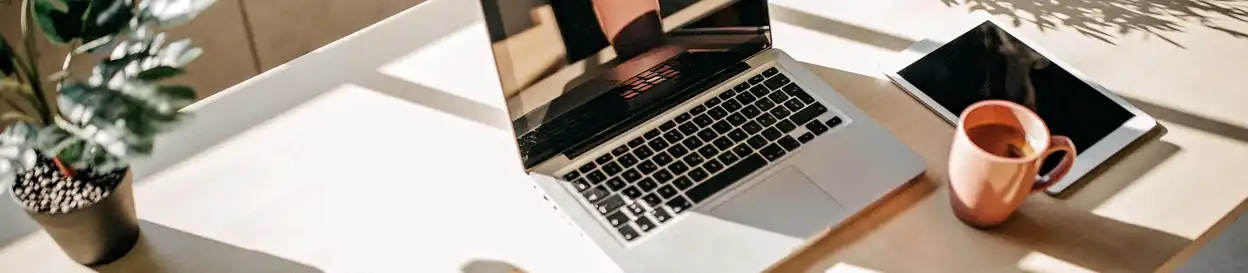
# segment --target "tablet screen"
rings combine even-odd
[[[990,99],[1009,100],[1031,108],[1045,121],[1053,135],[1063,135],[1071,138],[1078,150],[1083,151],[1102,139],[1133,117],[1131,113],[1095,89],[1008,34],[990,22],[985,22],[904,68],[898,74],[953,114],[958,115],[968,106],[978,101]]]

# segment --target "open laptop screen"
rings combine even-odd
[[[526,168],[556,154],[577,148],[578,141],[584,141],[655,108],[690,86],[673,87],[668,84],[643,93],[621,90],[621,84],[666,61],[673,71],[665,74],[704,77],[747,56],[742,48],[760,48],[769,44],[766,0],[481,0],[502,87]],[[672,57],[681,57],[684,63],[673,63]]]

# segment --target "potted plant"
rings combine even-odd
[[[187,39],[169,41],[163,30],[186,23],[212,4],[215,0],[63,0],[23,0],[20,21],[23,41],[16,48],[0,37],[0,108],[8,108],[0,117],[8,125],[0,135],[0,191],[12,189],[11,195],[47,232],[70,258],[85,265],[105,264],[123,256],[137,243],[139,230],[129,177],[129,162],[152,153],[155,135],[168,131],[189,116],[179,110],[195,101],[195,92],[187,86],[159,84],[163,80],[183,73],[186,65],[203,53]],[[60,72],[45,75],[40,73],[37,66],[41,57],[36,46],[36,36],[42,36],[57,45],[70,48]],[[105,55],[88,75],[71,75],[70,68],[76,56]]]

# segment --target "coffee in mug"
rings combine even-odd
[[[1061,180],[1073,165],[1076,155],[1075,148],[1071,140],[1063,136],[1052,136],[1039,116],[1027,108],[1012,102],[997,100],[988,100],[971,105],[962,114],[957,125],[949,161],[949,180],[951,204],[955,215],[964,222],[975,227],[986,228],[1001,224],[1017,209],[1030,194],[1043,191],[1048,187]],[[1038,172],[1045,158],[1058,151],[1065,152],[1062,161],[1046,175],[1039,176]]]

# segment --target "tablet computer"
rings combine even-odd
[[[1067,175],[1048,190],[1051,195],[1059,193],[1116,153],[1155,127],[1155,120],[1075,70],[1069,65],[1016,34],[1004,24],[996,23],[987,12],[973,12],[967,24],[942,35],[936,35],[918,43],[903,52],[896,59],[883,63],[883,70],[892,81],[952,124],[957,122],[958,116],[966,107],[981,100],[996,99],[1013,101],[1032,109],[1045,121],[1053,135],[1068,136],[1075,144],[1078,154],[1075,164]],[[1060,157],[1052,156],[1040,172],[1048,172]]]

